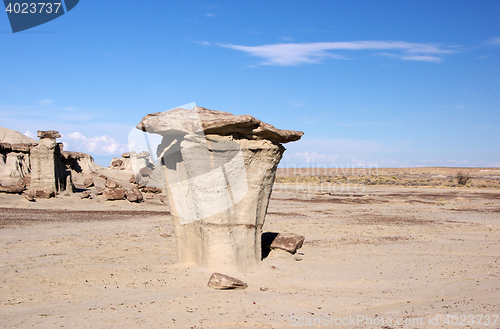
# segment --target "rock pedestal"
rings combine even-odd
[[[175,226],[178,249],[179,262],[194,262],[207,268],[245,270],[261,262],[261,234],[277,167],[285,149],[281,144],[300,139],[302,132],[278,129],[248,115],[235,116],[227,112],[213,111],[196,106],[194,110],[176,109],[161,113],[150,114],[142,119],[137,128],[150,133],[162,134],[163,139],[157,150],[157,154],[164,171],[167,188],[167,194]]]
[[[38,136],[40,140],[37,146],[33,147],[30,152],[31,168],[31,184],[29,190],[35,192],[38,197],[45,198],[53,196],[60,190],[65,190],[66,180],[65,168],[63,166],[61,159],[62,144],[56,142],[56,138],[61,137],[59,133],[55,131],[39,131]]]

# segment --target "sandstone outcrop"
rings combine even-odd
[[[29,154],[31,149],[38,144],[38,142],[14,130],[4,128],[0,128],[0,181],[7,183],[13,183],[17,182],[19,178],[25,177],[30,171],[30,158]]]
[[[237,116],[227,112],[214,111],[196,106],[194,110],[176,109],[167,112],[150,114],[142,119],[137,128],[146,132],[163,135],[163,139],[157,150],[157,156],[163,168],[167,189],[167,194],[176,231],[179,262],[194,262],[210,268],[227,268],[244,270],[259,264],[261,260],[261,234],[277,167],[285,149],[281,144],[300,139],[304,133],[290,130],[280,130],[249,115]]]
[[[91,155],[85,153],[79,152],[65,151],[61,152],[63,162],[68,168],[78,173],[90,174],[99,170],[103,168],[95,163]]]
[[[55,131],[37,131],[40,138],[39,144],[32,148],[30,152],[31,170],[31,179],[30,190],[35,192],[35,197],[39,198],[49,198],[53,196],[58,192],[66,189],[66,176],[70,174],[63,164],[61,155],[62,149],[62,143],[57,143],[56,138],[60,137],[59,133]]]

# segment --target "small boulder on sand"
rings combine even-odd
[[[126,193],[126,197],[129,202],[139,202],[143,201],[143,196],[140,190],[134,187],[133,187]]]
[[[123,200],[125,197],[126,190],[124,188],[118,187],[116,188],[108,188],[105,190],[104,191],[102,195],[103,195],[104,199],[109,201],[116,200]]]
[[[244,282],[238,279],[219,273],[213,273],[207,285],[212,288],[221,290],[238,289],[244,289],[248,287],[248,285]]]

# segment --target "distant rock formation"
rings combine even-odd
[[[13,183],[28,175],[30,171],[30,158],[29,154],[31,149],[38,144],[38,142],[16,131],[9,129],[0,127],[0,181],[9,183]]]
[[[249,115],[236,116],[230,113],[195,107],[195,110],[175,109],[167,112],[148,114],[136,127],[143,131],[162,135],[163,139],[157,150],[157,155],[163,168],[167,187],[167,194],[176,231],[179,262],[194,262],[210,268],[227,268],[243,270],[253,267],[261,262],[261,234],[277,167],[285,149],[281,144],[299,140],[304,133],[298,131],[280,130]]]
[[[31,182],[29,190],[34,192],[37,197],[45,198],[46,196],[50,197],[54,195],[58,192],[66,189],[66,176],[70,173],[67,173],[61,159],[62,143],[57,143],[56,138],[60,138],[62,136],[56,131],[38,131],[38,135],[40,138],[38,145],[32,148],[30,152],[31,168]],[[39,191],[45,191],[43,193]]]
[[[80,152],[66,151],[61,152],[63,162],[69,169],[74,171],[78,173],[89,174],[97,171],[103,167],[95,163],[93,157],[88,154]]]

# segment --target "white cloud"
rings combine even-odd
[[[33,139],[36,139],[37,137],[36,135],[28,130],[23,134],[26,136]]]
[[[43,99],[39,101],[39,105],[50,105],[55,101],[52,99]]]
[[[306,63],[321,63],[325,58],[346,59],[350,59],[348,57],[330,52],[333,50],[348,50],[352,51],[361,50],[389,50],[402,52],[405,56],[387,53],[377,53],[380,55],[385,55],[396,56],[403,60],[428,61],[436,62],[441,60],[435,55],[442,55],[457,52],[449,47],[445,47],[438,44],[428,43],[413,43],[401,41],[353,41],[349,42],[328,42],[306,43],[288,43],[272,44],[257,46],[248,46],[228,44],[219,44],[219,46],[245,52],[250,55],[264,59],[260,65],[267,65],[290,66]]]
[[[127,147],[117,141],[111,137],[107,135],[91,137],[88,137],[79,132],[74,132],[67,135],[62,136],[61,140],[64,144],[64,149],[69,150],[88,153],[93,154],[104,155],[108,155],[119,154],[127,151]]]

